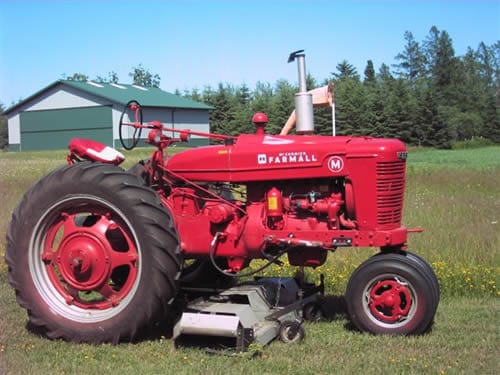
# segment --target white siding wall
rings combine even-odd
[[[112,103],[97,98],[75,90],[69,87],[64,87],[58,86],[38,98],[36,102],[31,102],[29,106],[21,110],[25,111],[44,110],[52,109],[69,108],[84,107],[108,105]]]
[[[13,145],[16,144],[20,144],[20,118],[19,114],[17,114],[12,117],[8,118],[8,134],[9,144]]]

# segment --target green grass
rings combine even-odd
[[[253,349],[261,356],[253,357],[248,353],[230,357],[209,355],[201,348],[175,348],[172,340],[162,339],[135,344],[103,345],[74,344],[61,341],[52,341],[36,336],[25,329],[26,320],[25,313],[15,304],[13,293],[4,287],[0,289],[0,309],[2,328],[0,335],[0,373],[5,374],[209,374],[225,374],[235,372],[245,374],[362,374],[366,373],[429,374],[467,373],[474,374],[495,374],[498,368],[500,303],[498,299],[461,298],[445,299],[439,307],[433,331],[426,335],[415,337],[396,337],[361,334],[350,329],[344,315],[339,315],[332,322],[306,323],[306,338],[300,345],[286,344],[276,341],[265,347]],[[5,275],[1,275],[0,281],[3,286],[6,282]]]
[[[303,345],[287,345],[277,342],[262,349],[260,356],[213,357],[197,349],[175,349],[171,341],[164,339],[116,346],[104,345],[80,345],[40,338],[26,330],[26,313],[16,304],[13,290],[8,286],[6,265],[0,261],[0,374],[129,373],[202,373],[219,374],[231,372],[269,374],[280,373],[305,374],[358,373],[392,372],[397,373],[470,373],[495,374],[500,366],[498,355],[500,351],[500,294],[497,288],[500,282],[500,146],[447,151],[433,150],[410,150],[408,169],[404,222],[407,227],[424,227],[424,233],[410,236],[409,247],[432,263],[439,277],[444,298],[439,307],[433,332],[419,337],[389,337],[360,334],[350,330],[343,314],[330,322],[306,325],[307,336]],[[65,162],[65,151],[54,152],[0,153],[0,191],[4,214],[0,216],[0,257],[4,254],[6,229],[12,211],[24,192],[34,181]],[[328,293],[342,295],[347,280],[354,267],[377,250],[371,249],[342,249],[330,256],[325,265],[309,273],[310,279],[317,279],[320,272],[325,273]],[[127,154],[126,167],[149,155],[150,149],[141,149]],[[294,270],[286,268],[272,272],[285,274]]]
[[[443,167],[449,169],[465,169],[470,168],[483,169],[500,168],[500,146],[489,146],[480,148],[448,150],[439,150],[424,148],[410,148],[408,160],[410,171],[418,170],[424,168],[439,168]]]

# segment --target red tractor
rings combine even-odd
[[[131,149],[138,144],[143,128],[148,130],[147,142],[156,148],[150,158],[127,171],[117,166],[125,159],[118,151],[90,140],[72,139],[69,148],[68,163],[40,180],[27,192],[14,212],[8,229],[6,258],[10,281],[16,292],[18,302],[27,309],[31,325],[49,337],[82,342],[114,342],[135,340],[166,319],[181,286],[231,285],[234,277],[249,273],[246,269],[254,258],[265,259],[270,265],[286,254],[291,265],[313,267],[323,265],[329,253],[340,247],[379,247],[381,252],[359,265],[349,280],[345,296],[350,317],[357,329],[378,334],[420,334],[432,324],[439,300],[439,286],[433,270],[425,260],[407,250],[407,234],[413,231],[401,225],[405,182],[406,148],[400,140],[363,137],[313,135],[313,98],[305,89],[304,53],[299,51],[291,55],[291,60],[298,59],[300,91],[296,96],[296,135],[269,135],[264,130],[267,118],[263,113],[255,116],[256,134],[243,134],[237,137],[169,129],[159,122],[143,123],[141,105],[133,100],[127,105],[120,121],[120,138],[125,149]],[[218,144],[186,150],[169,157],[166,151],[172,143],[185,141],[193,134],[207,136]],[[121,136],[125,126],[134,128],[134,138],[127,140]]]

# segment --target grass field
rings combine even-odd
[[[286,373],[295,374],[368,373],[390,372],[401,373],[471,373],[497,374],[500,363],[500,294],[497,289],[500,282],[500,147],[446,151],[428,150],[411,150],[409,157],[404,222],[407,227],[422,226],[425,231],[410,238],[410,248],[430,261],[439,277],[443,296],[432,333],[417,337],[377,337],[352,331],[342,311],[327,322],[306,324],[307,338],[301,345],[287,345],[276,342],[267,347],[253,349],[258,356],[252,358],[249,353],[232,357],[211,356],[199,349],[175,349],[171,341],[163,339],[116,346],[102,345],[97,346],[72,344],[38,337],[26,329],[26,314],[15,302],[15,296],[7,281],[7,270],[4,262],[0,262],[0,374],[129,373],[201,373],[220,374],[232,371],[263,374]],[[0,194],[5,214],[0,216],[0,257],[4,254],[6,228],[12,211],[26,189],[37,179],[64,162],[65,152],[0,153]],[[351,271],[375,251],[368,249],[343,249],[330,256],[325,265],[308,274],[315,281],[320,273],[325,273],[328,294],[341,295]],[[126,165],[148,155],[147,149],[132,152]],[[275,274],[288,274],[292,269],[271,270]]]

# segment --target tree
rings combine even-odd
[[[99,76],[96,77],[94,81],[100,83],[115,83],[115,84],[119,83],[119,80],[118,75],[116,72],[112,71],[110,73],[109,71],[107,78]]]
[[[485,84],[489,87],[493,87],[495,83],[495,55],[494,48],[486,46],[484,42],[481,42],[478,47],[477,52],[477,56],[479,73],[481,77]]]
[[[417,126],[412,129],[412,137],[415,141],[413,143],[419,146],[433,146],[437,145],[438,141],[434,136],[432,129],[437,127],[436,123],[438,114],[436,99],[435,101],[433,90],[429,87],[417,92],[418,98],[417,96],[416,122]]]
[[[430,75],[432,73],[434,64],[437,59],[438,48],[440,32],[436,26],[432,26],[427,37],[426,38],[423,43],[423,53],[425,57],[425,65],[426,73]]]
[[[235,131],[236,134],[247,133],[254,133],[254,128],[251,122],[252,114],[250,105],[251,95],[249,88],[244,84],[234,89],[234,102],[231,109],[231,115],[232,119],[230,123],[230,129]]]
[[[355,67],[346,60],[342,60],[336,67],[338,73],[333,72],[331,73],[334,77],[334,78],[338,80],[348,78],[359,79],[359,76]]]
[[[137,67],[132,67],[133,71],[128,74],[133,80],[133,84],[145,87],[159,87],[161,78],[158,74],[153,74],[147,69],[142,66],[140,63]]]
[[[272,134],[278,134],[295,108],[294,104],[295,100],[295,93],[297,92],[297,88],[293,86],[286,80],[280,80],[276,83],[275,94],[271,101],[272,105],[271,109],[271,113],[269,117],[269,122],[266,131]]]
[[[413,118],[415,111],[415,104],[411,95],[408,81],[400,78],[394,81],[390,88],[387,104],[384,109],[385,124],[383,134],[387,137],[395,137],[407,142],[411,142],[411,131],[414,126]]]
[[[498,95],[496,97],[489,95],[487,98],[487,100],[484,112],[482,114],[483,122],[483,126],[481,130],[481,136],[489,139],[494,142],[499,143],[500,141],[500,105]]]
[[[450,34],[433,26],[424,40],[417,42],[410,30],[404,33],[405,44],[402,52],[397,55],[393,73],[388,65],[383,62],[376,73],[372,60],[367,60],[362,82],[355,67],[344,59],[337,65],[332,77],[323,80],[321,85],[327,85],[331,79],[335,78],[336,126],[337,134],[397,137],[411,144],[444,148],[449,147],[452,142],[470,139],[479,135],[500,143],[500,41],[490,46],[480,43],[477,49],[469,48],[464,56],[456,56]],[[234,135],[255,131],[250,119],[255,112],[265,112],[270,120],[265,131],[273,135],[279,132],[293,110],[296,87],[285,80],[279,80],[274,84],[258,82],[252,91],[246,85],[234,86],[220,83],[215,90],[209,86],[201,90],[176,90],[176,94],[209,104],[215,108],[210,114],[211,131]],[[314,110],[315,132],[321,134],[331,134],[331,108],[317,106]],[[134,83],[148,85],[156,78],[159,85],[159,77],[150,73],[140,65],[130,75],[134,77]],[[309,73],[306,77],[307,90],[317,87],[316,81]],[[111,76],[104,81],[112,81]]]
[[[438,48],[432,68],[432,76],[437,90],[447,94],[446,89],[453,85],[455,77],[454,75],[456,66],[456,62],[455,53],[452,45],[452,41],[449,35],[446,31],[442,31],[439,37],[438,44]]]
[[[369,84],[374,84],[376,79],[375,70],[374,71],[373,61],[368,59],[366,67],[364,71],[364,83]]]
[[[366,93],[364,85],[358,79],[352,78],[345,78],[336,82],[336,124],[337,134],[342,135],[365,135],[371,130],[366,128],[369,123],[367,116],[368,112]]]
[[[238,134],[238,129],[234,129],[230,127],[230,124],[233,119],[232,112],[232,87],[219,83],[217,91],[212,95],[208,103],[216,108],[210,113],[210,123],[212,132],[225,134],[236,135]]]
[[[65,79],[72,81],[85,82],[89,80],[89,77],[86,75],[82,73],[73,73],[73,75],[69,76],[68,75]],[[63,77],[65,76],[64,74]]]
[[[253,112],[265,112],[268,116],[271,112],[271,102],[273,95],[274,97],[274,92],[272,87],[269,83],[265,83],[258,81],[252,95],[252,100],[250,104]]]
[[[391,73],[389,66],[384,63],[383,62],[380,68],[379,67],[379,72],[377,78],[381,80],[382,81],[389,81],[394,79],[394,78]]]
[[[8,123],[7,118],[4,114],[4,110],[5,110],[3,103],[0,102],[0,150],[5,148],[8,147]]]
[[[396,73],[399,77],[407,79],[411,81],[425,76],[425,69],[426,59],[424,54],[420,47],[419,43],[415,41],[413,34],[409,31],[406,31],[403,38],[407,41],[403,52],[399,53],[395,58],[401,62],[395,65],[396,69]]]

